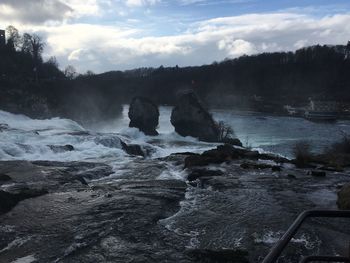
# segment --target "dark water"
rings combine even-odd
[[[313,151],[319,152],[333,143],[341,139],[344,133],[350,134],[350,121],[340,120],[334,123],[320,122],[316,123],[302,118],[271,116],[258,113],[247,113],[225,110],[214,110],[213,115],[216,119],[225,121],[233,128],[237,136],[245,145],[263,149],[264,150],[290,157],[292,156],[292,149],[294,144],[302,139],[310,142]]]

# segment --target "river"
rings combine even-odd
[[[71,120],[56,118],[45,120],[34,120],[25,116],[0,111],[0,172],[11,177],[10,182],[0,180],[0,191],[10,191],[44,189],[48,194],[22,201],[9,212],[0,216],[0,262],[198,262],[186,253],[194,249],[242,249],[248,251],[250,262],[259,262],[299,213],[306,209],[320,208],[335,209],[338,187],[349,181],[349,172],[329,172],[325,178],[318,178],[308,175],[308,171],[294,168],[289,164],[282,166],[282,171],[243,169],[240,165],[244,160],[226,164],[212,165],[209,169],[223,172],[221,176],[207,178],[194,185],[185,181],[190,170],[183,168],[184,156],[168,156],[173,153],[186,152],[201,152],[218,146],[213,143],[205,143],[189,137],[184,138],[176,134],[170,122],[171,107],[160,107],[159,136],[153,137],[146,136],[134,128],[128,128],[128,107],[124,106],[123,114],[116,120],[84,127]],[[340,121],[334,124],[309,122],[303,119],[225,110],[212,110],[215,120],[223,120],[232,127],[236,135],[246,146],[292,158],[292,147],[298,140],[308,140],[317,152],[342,137],[342,132],[350,132],[350,121]],[[302,255],[317,254],[342,254],[349,236],[348,222],[343,220],[330,222],[320,220],[307,224],[292,242],[279,262],[297,262]],[[130,156],[123,151],[118,138],[130,143],[139,144],[149,155],[145,158]],[[50,145],[57,146],[71,144],[75,151],[54,151]]]

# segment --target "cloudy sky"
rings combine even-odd
[[[145,0],[0,0],[0,28],[5,28],[9,25],[13,25],[23,32],[36,33],[42,36],[46,42],[45,57],[55,56],[62,68],[71,64],[80,72],[91,70],[97,73],[112,70],[122,70],[140,67],[181,66],[208,64],[213,62],[242,55],[264,52],[292,50],[314,44],[345,44],[350,38],[350,0],[344,0]]]

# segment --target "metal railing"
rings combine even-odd
[[[301,213],[278,242],[274,246],[269,253],[261,263],[275,263],[281,254],[284,249],[295,235],[305,220],[310,217],[336,218],[350,218],[350,210],[308,210]],[[327,256],[313,256],[305,257],[301,262],[323,261],[324,262],[350,262],[350,254],[348,258],[343,257]]]

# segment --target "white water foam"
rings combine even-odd
[[[10,262],[13,263],[31,263],[36,261],[36,257],[35,259],[34,255],[29,255],[21,258],[15,259],[17,260]]]
[[[269,231],[260,236],[256,233],[254,235],[255,239],[255,243],[263,243],[267,244],[272,245],[278,242],[284,233],[280,231],[278,232]],[[310,250],[317,248],[320,244],[320,240],[311,240],[311,239],[308,235],[304,234],[303,234],[298,238],[292,238],[291,241],[292,243],[301,244],[307,249]]]

